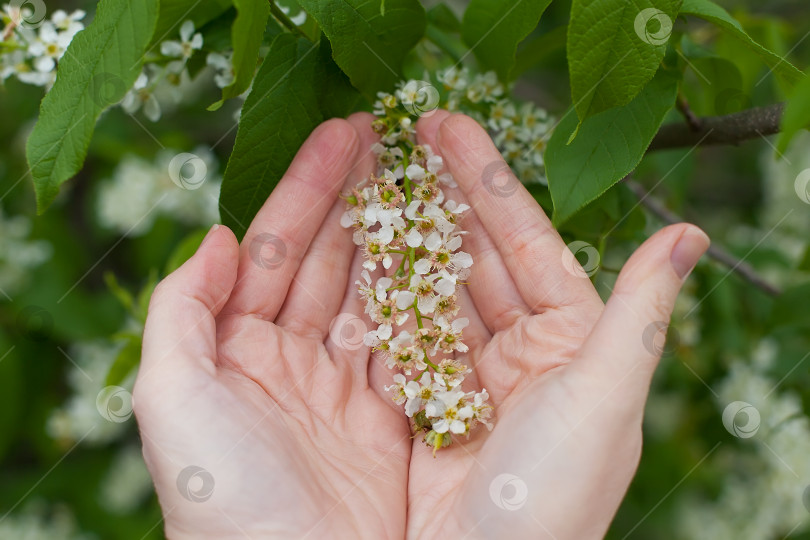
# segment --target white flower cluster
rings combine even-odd
[[[543,154],[554,124],[554,119],[543,109],[529,102],[518,105],[506,96],[506,88],[498,80],[494,71],[471,76],[467,68],[459,68],[454,66],[438,73],[437,78],[448,94],[445,106],[448,110],[467,114],[476,120],[492,134],[495,143],[508,163],[523,182],[547,184]]]
[[[467,318],[455,318],[459,311],[457,290],[473,263],[471,255],[460,250],[463,232],[458,224],[459,216],[470,207],[446,199],[441,185],[455,185],[450,174],[440,174],[444,162],[429,146],[414,144],[413,118],[408,114],[413,96],[401,90],[408,87],[407,82],[396,95],[381,93],[375,108],[379,117],[372,126],[381,136],[381,142],[372,145],[378,161],[378,171],[347,195],[348,209],[340,221],[344,227],[355,227],[354,240],[362,249],[366,259],[358,289],[366,302],[365,311],[378,327],[365,335],[365,343],[383,356],[388,367],[399,369],[389,390],[397,404],[404,404],[407,416],[413,419],[416,429],[426,432],[424,441],[435,450],[450,445],[453,435],[467,435],[478,422],[492,429],[488,419],[492,411],[485,388],[480,392],[462,390],[462,383],[470,370],[458,356],[469,350],[462,340],[463,329],[470,323]],[[388,275],[372,279],[370,272],[377,270],[379,263]]]
[[[180,27],[180,40],[169,40],[161,42],[160,49],[162,63],[146,63],[134,84],[119,104],[126,113],[133,114],[142,108],[144,115],[153,122],[158,121],[166,104],[175,105],[181,101],[190,83],[190,78],[186,64],[196,51],[203,47],[203,35],[195,31],[195,26],[192,20],[186,20]]]
[[[42,540],[92,540],[96,538],[93,534],[79,532],[75,517],[67,506],[60,504],[48,506],[41,500],[36,499],[26,505],[22,511],[6,514],[0,521],[0,538],[7,539]]]
[[[6,297],[25,285],[30,275],[30,271],[43,263],[51,257],[52,247],[46,240],[30,240],[31,224],[27,217],[21,216],[4,217],[2,209],[0,207],[0,297]]]
[[[47,422],[46,429],[47,433],[66,447],[70,447],[77,441],[81,440],[82,444],[91,445],[103,444],[119,438],[127,428],[127,424],[123,422],[112,422],[101,415],[97,407],[98,395],[104,387],[109,370],[122,348],[120,344],[101,340],[97,341],[77,343],[67,351],[74,365],[68,375],[68,383],[72,391],[71,395],[61,407],[53,411]],[[120,385],[130,392],[134,383],[134,375]]]
[[[56,66],[75,35],[84,28],[82,21],[85,15],[85,11],[77,10],[70,14],[62,10],[55,10],[49,20],[41,20],[40,15],[31,10],[32,3],[24,3],[20,6],[5,4],[0,14],[4,27],[0,44],[0,82],[4,82],[13,75],[22,82],[51,89],[56,77]],[[35,18],[40,19],[34,23]]]
[[[721,448],[713,462],[728,478],[717,500],[711,501],[696,497],[689,499],[683,507],[679,521],[684,538],[722,540],[757,540],[765,538],[784,538],[808,528],[808,510],[803,503],[810,476],[810,421],[803,411],[801,397],[793,391],[779,391],[780,382],[764,375],[778,354],[778,344],[765,340],[754,353],[753,363],[738,361],[733,364],[729,374],[718,389],[719,402],[722,408],[735,401],[743,401],[752,405],[758,411],[760,420],[752,437],[742,440],[742,444]]]
[[[154,162],[133,155],[125,156],[114,171],[112,179],[103,182],[100,188],[98,202],[96,206],[98,223],[103,227],[113,229],[126,236],[140,236],[151,230],[156,218],[162,214],[189,225],[209,226],[219,219],[218,201],[221,178],[216,172],[218,165],[216,157],[205,147],[199,147],[192,152],[200,160],[196,166],[205,166],[206,176],[195,189],[183,189],[174,182],[170,173],[171,161],[179,153],[168,148],[159,152]]]

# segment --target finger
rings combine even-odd
[[[165,373],[165,369],[204,366],[211,368],[216,360],[216,329],[215,318],[227,301],[236,280],[238,259],[238,244],[234,235],[227,227],[214,225],[195,254],[178,269],[162,281],[156,288],[151,298],[143,338],[142,359],[138,377],[139,381],[154,377],[155,373]]]
[[[473,119],[456,113],[443,121],[438,132],[438,144],[448,167],[497,247],[522,297],[533,311],[541,311],[545,307],[557,307],[582,304],[593,306],[601,305],[598,295],[585,274],[567,270],[564,256],[569,250],[539,205],[509,169],[488,135]]]
[[[340,226],[340,218],[348,206],[343,199],[338,198],[334,203],[305,256],[291,286],[285,302],[276,320],[277,324],[300,334],[324,339],[329,331],[330,323],[337,313],[349,282],[353,284],[359,276],[349,276],[349,268],[356,248],[352,240],[352,230]],[[380,138],[371,130],[372,115],[368,113],[357,113],[347,118],[358,134],[359,145],[358,158],[347,175],[343,187],[344,193],[369,176],[376,169],[376,157],[369,147]]]
[[[240,247],[239,274],[231,300],[225,308],[226,312],[258,314],[268,320],[274,320],[286,297],[289,287],[312,240],[334,203],[347,175],[351,170],[357,150],[357,133],[352,125],[341,119],[332,119],[317,127],[299,150],[290,166],[251,224]]]
[[[463,237],[463,249],[471,254],[474,262],[467,291],[489,332],[495,333],[511,326],[517,318],[529,311],[517,288],[501,256],[474,210],[463,213],[460,224],[469,234]],[[429,145],[438,153],[437,136],[441,123],[451,115],[446,111],[437,111],[429,116],[421,117],[417,124],[416,129],[420,143]],[[448,198],[460,203],[471,205],[460,188],[444,188]]]
[[[603,313],[578,355],[570,365],[574,374],[588,387],[597,391],[588,394],[605,399],[612,395],[624,404],[623,410],[638,415],[642,413],[652,375],[661,356],[662,342],[676,298],[685,278],[708,247],[709,239],[699,228],[685,224],[671,225],[658,232],[649,239],[633,254],[622,270]]]

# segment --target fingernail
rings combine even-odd
[[[688,276],[697,263],[700,258],[708,248],[710,243],[709,237],[701,230],[696,227],[690,227],[681,237],[675,245],[670,256],[671,263],[677,275],[682,279]]]
[[[201,248],[205,243],[220,226],[219,224],[214,224],[203,239],[201,243]]]

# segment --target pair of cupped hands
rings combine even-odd
[[[347,205],[340,197],[375,169],[373,117],[365,112],[327,121],[314,131],[250,226],[241,245],[227,227],[213,227],[194,256],[159,284],[152,298],[144,334],[142,362],[132,396],[147,465],[155,483],[169,538],[553,538],[558,540],[600,538],[605,534],[638,465],[642,445],[641,424],[651,378],[660,357],[647,338],[650,326],[668,322],[681,284],[708,246],[708,237],[693,225],[670,225],[647,240],[625,264],[606,305],[566,251],[567,247],[533,197],[512,177],[510,189],[493,189],[482,172],[503,160],[486,132],[471,118],[437,111],[416,123],[418,140],[440,154],[459,187],[446,190],[447,198],[472,206],[463,218],[464,248],[475,260],[468,285],[460,288],[461,314],[471,322],[464,331],[470,390],[487,388],[494,408],[494,430],[477,427],[468,440],[462,438],[433,456],[420,435],[412,436],[407,416],[384,389],[393,374],[365,347],[343,347],[329,333],[337,316],[367,319],[355,283],[362,271],[362,255],[339,220]],[[275,251],[269,259],[257,258],[255,245],[269,242]]]

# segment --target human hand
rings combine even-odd
[[[404,536],[410,431],[406,419],[381,392],[388,375],[369,370],[369,349],[329,339],[330,324],[337,313],[362,315],[363,305],[354,285],[362,263],[348,232],[339,225],[345,203],[336,197],[340,190],[368,176],[375,164],[369,114],[357,114],[346,120],[332,120],[318,127],[302,147],[285,176],[252,223],[240,247],[231,231],[223,227],[211,231],[195,255],[157,287],[151,302],[144,336],[142,362],[132,397],[148,464],[164,513],[166,535],[171,538],[307,538],[400,538]]]
[[[463,316],[471,320],[463,335],[470,350],[465,363],[474,368],[468,378],[471,388],[486,387],[495,408],[494,431],[475,430],[468,441],[443,449],[436,460],[431,449],[416,439],[410,461],[407,538],[531,538],[586,539],[603,537],[635,472],[641,454],[641,421],[651,378],[660,356],[644,336],[669,320],[680,286],[710,242],[697,227],[683,224],[667,227],[645,242],[625,264],[606,306],[535,200],[514,176],[488,177],[484,171],[508,170],[487,134],[470,118],[438,111],[419,120],[417,131],[421,144],[429,144],[443,159],[459,186],[447,196],[473,208],[463,216],[464,248],[476,261],[467,287],[460,290]]]

